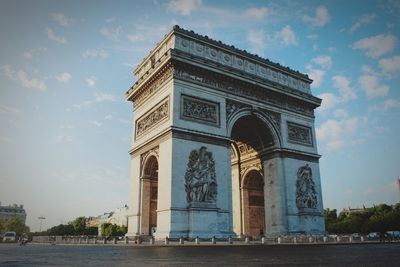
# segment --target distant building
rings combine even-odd
[[[344,208],[339,214],[339,218],[341,216],[348,216],[349,214],[356,213],[361,213],[367,211],[367,209],[364,205],[362,208],[352,208],[349,206],[348,208]]]
[[[16,217],[19,218],[25,225],[26,219],[26,213],[24,207],[23,209],[23,205],[19,205],[15,204],[6,206],[2,206],[0,201],[0,220],[6,220],[11,219]]]
[[[114,211],[113,212],[105,213],[102,215],[87,218],[86,222],[86,226],[91,227],[96,227],[100,228],[101,225],[105,223],[115,224],[121,226],[127,226],[128,207],[126,204],[125,206],[118,208]]]

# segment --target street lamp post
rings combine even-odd
[[[41,232],[42,222],[42,221],[46,219],[45,217],[41,216],[37,218],[40,220],[40,228],[39,232]]]

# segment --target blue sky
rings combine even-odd
[[[400,201],[400,195],[395,182],[400,173],[399,155],[400,141],[400,37],[399,33],[400,1],[189,1],[78,1],[4,1],[0,2],[0,187],[0,201],[4,204],[24,204],[28,214],[27,222],[34,231],[39,229],[38,216],[46,216],[43,228],[67,222],[78,216],[98,215],[128,203],[130,162],[128,152],[131,145],[132,119],[131,104],[124,99],[125,92],[134,82],[132,71],[166,33],[176,24],[308,74],[314,81],[311,92],[323,99],[323,103],[316,113],[316,127],[319,150],[324,206],[338,209],[383,203],[394,203]]]

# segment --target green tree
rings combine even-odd
[[[84,235],[84,233],[86,226],[86,218],[84,217],[77,217],[77,218],[70,222],[69,224],[73,226],[75,234],[78,235]]]
[[[102,236],[110,237],[111,236],[124,236],[127,232],[127,227],[125,226],[119,226],[115,224],[105,223],[101,225],[101,232]]]
[[[15,231],[18,236],[22,234],[23,233],[27,233],[30,231],[29,227],[24,224],[19,218],[15,217],[14,218],[8,219],[4,221],[3,227],[3,231],[5,232],[10,231]]]
[[[73,235],[75,234],[75,230],[73,226],[71,224],[63,225],[65,224],[61,224],[57,226],[55,226],[53,227],[48,230],[47,229],[47,234],[50,235],[55,235],[62,236],[69,235]]]

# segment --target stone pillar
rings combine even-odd
[[[142,197],[141,202],[141,221],[140,234],[143,235],[149,235],[149,231],[150,227],[149,223],[150,215],[150,191],[151,183],[149,177],[142,177],[141,179],[142,187],[142,191],[141,193]]]
[[[265,159],[263,160],[264,180],[264,191],[265,213],[266,231],[266,235],[271,235],[284,234],[288,232],[287,223],[287,209],[286,182],[284,168],[284,163],[282,158],[276,157],[277,158]]]

